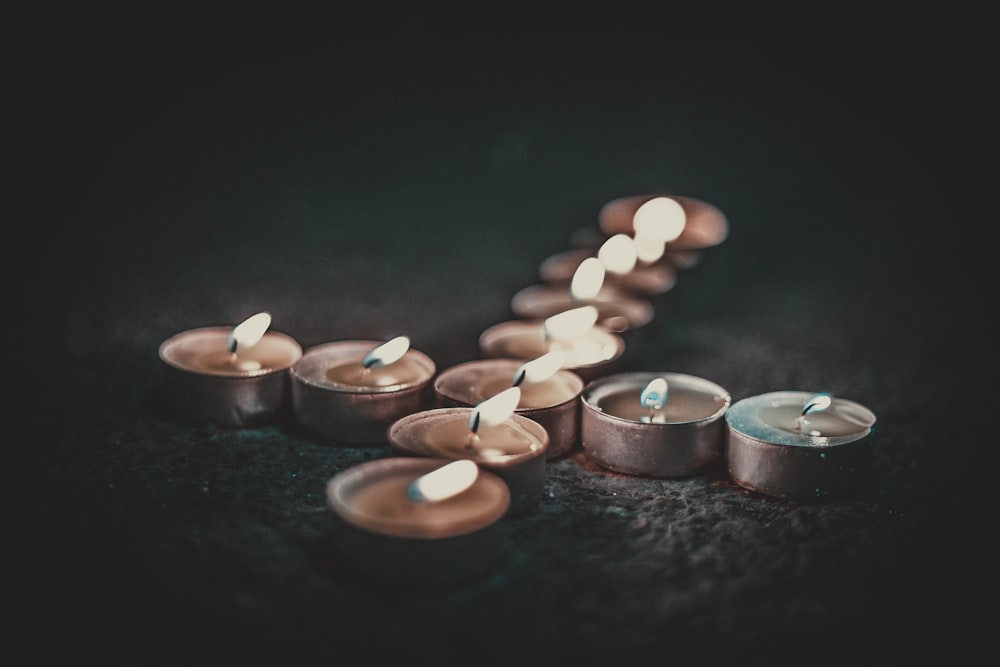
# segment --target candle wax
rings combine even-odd
[[[836,404],[827,410],[808,413],[800,422],[801,406],[787,404],[761,408],[759,414],[760,419],[771,426],[793,434],[799,434],[811,436],[832,437],[844,436],[866,432],[870,426],[853,420],[847,415],[843,414],[837,410]]]
[[[173,338],[165,348],[171,363],[184,370],[210,374],[240,376],[251,375],[288,367],[298,359],[300,352],[298,347],[290,344],[284,336],[267,332],[254,346],[231,353],[226,348],[229,335],[229,329],[220,328],[216,330],[205,330],[181,334]]]
[[[439,452],[442,456],[474,458],[484,457],[513,456],[529,453],[541,448],[541,443],[519,425],[509,420],[474,434],[469,431],[467,415],[459,414],[455,418],[439,420],[429,426],[424,434],[425,444],[430,452]]]
[[[360,360],[333,365],[326,369],[324,377],[330,384],[355,387],[383,387],[414,382],[428,376],[425,368],[411,357],[405,355],[396,361],[385,366],[369,368],[364,368]]]
[[[476,483],[461,493],[449,498],[433,502],[412,502],[406,496],[406,488],[416,477],[412,471],[399,470],[359,487],[347,501],[353,511],[367,523],[387,529],[392,525],[410,527],[409,532],[425,531],[429,534],[439,534],[443,528],[454,528],[463,524],[474,525],[480,523],[480,517],[493,511],[499,501],[491,486]]]
[[[572,399],[577,393],[572,385],[562,376],[556,375],[543,381],[534,383],[524,382],[518,385],[521,389],[521,397],[516,409],[527,409],[545,407],[561,403]],[[477,403],[490,397],[511,386],[511,378],[496,378],[485,382],[473,391],[482,398],[473,402]]]
[[[710,417],[718,413],[726,404],[726,398],[701,391],[693,391],[683,387],[671,388],[667,400],[662,409],[652,411],[640,403],[640,397],[643,387],[637,386],[607,393],[597,400],[596,404],[604,413],[621,418],[639,422],[670,423],[682,423],[696,421]]]

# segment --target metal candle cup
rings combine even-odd
[[[226,350],[232,327],[206,327],[181,332],[161,342],[158,353],[165,367],[164,387],[166,398],[176,415],[186,421],[197,423],[211,422],[223,427],[250,427],[271,423],[287,410],[289,395],[288,369],[302,356],[302,350],[298,343],[288,335],[273,331],[266,332],[255,345],[235,354]]]
[[[509,507],[510,497],[508,487],[498,476],[481,469],[472,486],[454,497],[431,503],[415,503],[406,497],[405,488],[415,479],[447,464],[449,460],[426,457],[393,457],[360,463],[339,473],[326,484],[326,498],[335,518],[334,532],[339,550],[347,560],[370,575],[413,586],[441,584],[470,578],[482,573],[502,557],[505,549],[505,531],[501,521]]]
[[[643,194],[616,199],[605,204],[598,213],[598,224],[601,230],[609,236],[618,233],[630,233],[634,232],[633,219],[640,206],[650,200],[662,196],[667,196],[680,204],[686,216],[684,228],[677,238],[667,243],[668,248],[675,250],[697,250],[718,245],[728,236],[728,222],[726,216],[717,208],[703,201],[689,197],[670,195]]]
[[[533,285],[524,288],[515,293],[511,300],[511,310],[515,316],[527,319],[542,319],[581,305],[591,304],[598,309],[598,324],[615,333],[622,333],[637,329],[649,323],[654,315],[654,309],[648,300],[622,288],[603,285],[594,298],[582,301],[573,300],[568,284],[557,284]]]
[[[431,381],[436,371],[436,364],[426,354],[411,348],[398,360],[381,368],[367,370],[362,367],[362,360],[371,349],[379,345],[380,341],[360,340],[344,340],[320,345],[308,349],[291,369],[291,392],[293,412],[296,422],[312,434],[331,439],[338,444],[380,444],[386,442],[386,430],[391,423],[402,416],[428,407],[432,400]]]
[[[868,483],[872,464],[871,439],[876,417],[866,406],[841,398],[833,398],[830,407],[823,411],[806,415],[804,428],[797,422],[804,407],[817,394],[803,391],[781,391],[762,394],[740,400],[731,407],[726,416],[728,426],[726,458],[730,477],[739,485],[750,490],[781,498],[807,500],[835,499],[857,492]]]
[[[546,458],[551,459],[564,455],[574,448],[579,440],[579,397],[584,384],[583,379],[572,371],[561,369],[552,376],[539,383],[521,384],[522,396],[516,412],[541,424],[548,434],[550,440]],[[434,383],[437,407],[472,407],[511,385],[513,376],[525,361],[514,359],[484,359],[462,363],[440,372]]]
[[[393,423],[387,432],[390,448],[396,455],[460,459],[471,459],[481,467],[495,473],[508,485],[512,499],[507,514],[514,516],[523,514],[536,505],[540,500],[544,486],[549,436],[541,424],[520,414],[512,414],[501,424],[479,432],[477,440],[472,440],[467,421],[474,408],[451,407],[432,409],[408,415]]]
[[[482,332],[479,338],[479,347],[482,354],[489,358],[508,358],[530,360],[556,349],[566,352],[567,358],[563,366],[579,375],[585,382],[609,373],[621,359],[625,352],[625,342],[622,336],[596,325],[578,339],[569,343],[552,342],[545,339],[542,320],[512,320],[493,325]]]
[[[723,417],[730,403],[730,394],[714,382],[695,376],[676,373],[637,372],[612,375],[587,383],[582,394],[581,443],[584,451],[601,466],[625,474],[662,478],[690,476],[721,458],[725,438]],[[663,422],[641,422],[643,411],[640,396],[644,388],[655,378],[664,378],[669,386],[669,397],[659,416]]]
[[[646,264],[639,263],[631,270],[625,273],[608,272],[605,277],[606,284],[629,290],[635,293],[650,296],[666,292],[673,288],[677,279],[675,266],[665,258]],[[539,276],[542,281],[549,284],[568,284],[584,259],[595,255],[592,248],[578,248],[563,251],[550,256],[543,260],[539,268]]]

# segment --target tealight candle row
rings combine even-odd
[[[858,489],[867,477],[874,413],[859,404],[817,392],[775,392],[734,402],[726,389],[707,379],[674,372],[615,373],[631,337],[653,320],[653,308],[647,298],[673,288],[678,270],[696,264],[702,250],[725,240],[729,224],[717,208],[692,198],[643,195],[610,201],[597,215],[601,239],[546,259],[538,272],[544,283],[519,290],[510,302],[516,319],[489,327],[479,338],[481,358],[438,372],[434,361],[401,336],[385,341],[341,340],[303,350],[289,335],[269,330],[270,314],[261,312],[232,328],[212,327],[179,333],[162,343],[159,354],[167,369],[167,387],[176,413],[186,419],[233,427],[262,425],[289,411],[296,424],[311,435],[341,445],[388,444],[390,457],[346,469],[329,481],[327,495],[343,548],[362,568],[415,576],[422,581],[466,577],[488,565],[500,546],[499,520],[528,512],[542,497],[547,461],[571,452],[578,443],[586,455],[607,470],[642,477],[671,478],[694,475],[724,457],[731,479],[742,488],[776,497],[798,499],[837,498]]]

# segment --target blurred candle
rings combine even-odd
[[[398,456],[425,456],[452,459],[469,459],[500,476],[510,488],[511,502],[508,514],[521,515],[539,502],[542,493],[549,440],[547,432],[538,422],[514,412],[520,399],[520,387],[510,387],[471,407],[434,408],[404,416],[392,424],[388,432],[389,448]]]
[[[581,443],[585,452],[604,468],[627,474],[655,477],[679,477],[693,474],[721,458],[724,444],[724,423],[722,419],[730,403],[730,395],[724,388],[704,378],[678,373],[635,372],[612,375],[589,382],[582,392]]]
[[[483,356],[490,358],[509,358],[523,360],[532,360],[554,350],[565,355],[564,367],[580,375],[585,381],[607,373],[622,357],[625,351],[625,341],[621,336],[596,324],[597,310],[593,305],[588,305],[570,309],[543,319],[535,318],[503,322],[489,327],[480,335],[479,346]]]
[[[728,237],[728,221],[719,209],[703,201],[689,197],[645,194],[615,199],[604,205],[598,213],[598,226],[608,236],[620,233],[632,234],[641,238],[657,237],[663,240],[667,247],[676,250],[699,250],[717,245]]]
[[[651,253],[647,250],[640,254],[640,248],[636,249],[637,264],[628,272],[622,273],[607,271],[604,277],[604,284],[615,289],[623,289],[635,294],[650,296],[667,292],[675,286],[677,277],[675,268],[664,253],[661,243],[657,253]],[[566,285],[571,281],[582,262],[594,257],[591,248],[572,248],[554,254],[544,259],[540,265],[538,273],[540,279],[546,284]]]
[[[566,357],[563,352],[550,352],[530,361],[515,359],[481,359],[462,363],[442,371],[434,381],[437,407],[472,407],[512,386],[518,386],[522,392],[515,412],[535,420],[544,427],[550,439],[546,457],[553,459],[570,451],[579,440],[579,398],[584,382],[578,374],[562,367]]]
[[[592,305],[597,311],[596,323],[613,332],[620,333],[644,326],[652,320],[654,313],[652,305],[648,300],[626,290],[605,285],[604,279],[607,272],[602,261],[594,256],[581,261],[568,286],[549,284],[531,285],[516,292],[511,301],[512,313],[521,318],[543,318],[586,305]]]
[[[287,409],[289,392],[287,370],[302,356],[302,349],[294,339],[285,334],[269,330],[272,318],[267,311],[255,314],[233,327],[208,327],[183,331],[162,342],[159,348],[159,357],[166,369],[164,381],[165,398],[174,414],[185,421],[214,423],[224,427],[244,427],[262,425],[274,421]]]
[[[876,418],[873,412],[861,404],[821,392],[777,391],[749,397],[735,403],[727,415],[727,461],[730,477],[742,487],[776,497],[804,500],[818,500],[840,498],[860,490],[869,480],[872,462],[871,439]]]
[[[339,551],[352,564],[370,575],[417,587],[464,580],[480,575],[501,558],[505,551],[505,534],[501,521],[508,511],[510,498],[508,486],[495,474],[480,469],[474,462],[427,457],[391,457],[361,463],[336,474],[326,485],[327,502],[334,515],[334,531]]]
[[[431,382],[437,367],[429,356],[411,347],[409,337],[399,336],[382,343],[370,340],[348,340],[329,343],[309,348],[291,369],[291,391],[293,411],[297,423],[312,434],[330,439],[339,444],[376,444],[386,442],[386,430],[393,421],[404,415],[427,407],[432,403]]]

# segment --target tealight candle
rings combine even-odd
[[[872,460],[870,443],[876,418],[872,411],[856,402],[822,393],[799,391],[778,391],[745,398],[735,403],[725,417],[728,425],[726,458],[730,477],[742,487],[772,496],[791,499],[830,499],[842,497],[858,491],[868,482]]]
[[[531,361],[512,359],[481,359],[458,364],[441,372],[433,383],[438,407],[472,407],[512,386],[519,386],[522,392],[515,412],[536,421],[544,427],[550,438],[547,457],[552,459],[568,453],[579,441],[579,398],[584,382],[577,373],[561,367],[566,355],[559,352],[551,352]]]
[[[392,422],[402,416],[428,407],[432,403],[431,382],[437,367],[429,356],[409,346],[409,339],[403,335],[382,343],[370,340],[347,340],[328,343],[309,348],[291,368],[291,392],[293,412],[296,422],[311,433],[339,444],[376,444],[386,442],[386,430]]]
[[[510,502],[509,489],[502,479],[472,462],[426,457],[391,457],[361,463],[336,474],[326,485],[327,502],[334,515],[334,532],[338,549],[345,559],[370,575],[411,585],[433,585],[467,579],[481,574],[501,558],[505,549],[505,533],[501,520],[507,513]]]
[[[724,445],[724,424],[722,418],[730,403],[730,395],[724,388],[704,378],[678,373],[635,372],[612,375],[589,382],[582,393],[581,442],[583,450],[601,466],[620,473],[661,478],[689,476],[721,458]]]
[[[514,411],[520,399],[520,387],[510,387],[472,407],[455,407],[435,408],[403,416],[389,427],[388,438],[391,451],[401,456],[422,456],[452,459],[469,459],[502,478],[510,490],[511,500],[508,515],[521,515],[539,503],[544,484],[549,437],[544,427],[537,422]]]
[[[575,299],[564,284],[541,284],[527,286],[517,291],[511,299],[511,310],[516,317],[527,319],[540,319],[583,305],[592,305],[598,309],[598,324],[608,330],[620,334],[627,333],[644,326],[650,322],[655,314],[651,302],[621,287],[605,284],[593,296],[583,299]]]
[[[511,309],[516,316],[529,319],[544,318],[585,305],[592,305],[598,310],[596,323],[615,333],[621,333],[644,326],[652,320],[654,313],[650,302],[624,289],[604,284],[605,278],[608,272],[603,262],[597,256],[582,260],[568,285],[551,284],[533,285],[517,291],[511,301]]]
[[[489,358],[510,358],[530,361],[554,350],[566,355],[563,367],[573,371],[586,381],[607,373],[620,361],[625,351],[625,341],[620,335],[596,324],[597,309],[589,305],[562,312],[542,320],[534,319],[513,320],[492,325],[482,332],[479,338],[479,347],[482,354]]]
[[[287,370],[302,356],[302,349],[294,339],[283,333],[268,330],[271,323],[271,314],[261,311],[233,327],[206,327],[181,332],[163,341],[159,348],[159,357],[166,369],[164,381],[165,396],[176,415],[184,420],[198,423],[211,422],[223,427],[245,427],[262,425],[273,421],[287,409],[289,393]]]
[[[629,271],[622,273],[608,272],[604,281],[610,286],[630,291],[634,293],[650,296],[666,292],[673,288],[677,279],[677,273],[674,265],[661,253],[660,258],[649,262],[640,261]],[[593,256],[593,251],[588,248],[572,248],[552,255],[544,259],[539,266],[539,278],[546,284],[568,284],[583,261]]]
[[[679,250],[699,250],[717,245],[728,237],[728,220],[719,209],[703,201],[689,197],[646,194],[619,198],[606,203],[598,212],[598,226],[608,236],[620,233],[633,234],[637,236],[649,235],[663,240],[669,248]]]

